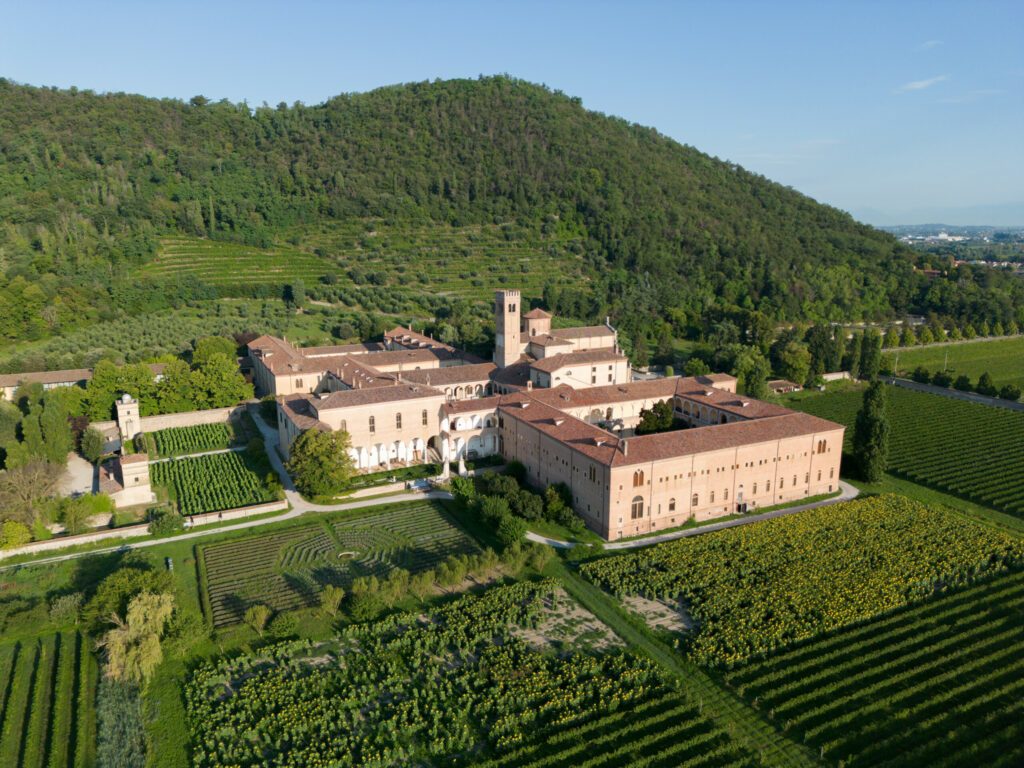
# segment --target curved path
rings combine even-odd
[[[747,516],[701,526],[652,535],[626,541],[611,542],[605,545],[605,550],[622,550],[644,547],[663,542],[675,540],[789,515],[816,508],[830,505],[853,499],[859,494],[859,489],[842,480],[840,480],[840,494],[825,500]],[[529,540],[561,549],[569,549],[579,544],[548,538],[528,531],[526,535]]]
[[[369,498],[337,505],[322,505],[309,502],[298,493],[277,451],[277,433],[265,424],[258,413],[252,413],[263,437],[267,455],[282,483],[290,509],[279,515],[240,522],[209,529],[187,532],[173,537],[149,538],[137,541],[129,540],[114,546],[37,559],[15,564],[0,566],[0,572],[25,567],[57,562],[99,554],[158,546],[172,542],[194,539],[262,526],[297,518],[309,513],[336,512],[427,499],[452,499],[447,491],[411,492],[375,498]]]

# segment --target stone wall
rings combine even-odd
[[[148,416],[140,418],[141,431],[147,433],[169,428],[193,426],[197,425],[223,423],[227,422],[236,414],[240,414],[247,406],[243,404],[233,407]],[[117,422],[112,420],[91,422],[91,425],[101,431],[117,428]]]

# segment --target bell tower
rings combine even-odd
[[[496,292],[495,311],[495,343],[494,362],[500,368],[504,368],[517,362],[521,355],[522,349],[520,341],[520,290],[500,290]]]

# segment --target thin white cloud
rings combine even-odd
[[[928,50],[936,47],[942,45],[944,41],[936,39],[928,40],[920,44],[917,49],[920,50]]]
[[[903,93],[922,90],[929,88],[948,79],[947,74],[938,76],[922,80],[908,82],[898,87],[894,93]]]

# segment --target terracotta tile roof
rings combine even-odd
[[[119,461],[121,465],[130,464],[137,464],[146,463],[150,460],[147,454],[138,453],[119,456]]]
[[[585,350],[549,356],[535,362],[531,367],[540,371],[551,373],[562,368],[574,365],[585,365],[597,363],[620,362],[627,358],[610,347],[602,349]]]
[[[525,319],[548,319],[552,317],[551,314],[538,307],[531,310],[522,316]]]
[[[461,359],[459,354],[443,347],[429,348],[423,348],[391,350],[371,353],[365,360],[366,364],[376,366],[402,364],[407,363],[411,364],[438,361],[445,362]]]
[[[292,423],[301,430],[318,429],[325,431],[331,430],[328,426],[319,421],[311,405],[309,395],[294,394],[279,398],[278,401],[281,408]]]
[[[505,396],[498,409],[502,414],[529,424],[539,431],[602,464],[611,465],[618,450],[619,439],[607,432],[535,399],[526,393],[515,395]]]
[[[365,357],[357,357],[345,356],[341,358],[329,358],[333,360],[338,359],[340,363],[335,367],[327,370],[327,375],[335,378],[350,388],[368,388],[382,386],[393,386],[396,378],[393,374],[383,373],[375,368],[364,363]]]
[[[17,386],[23,383],[58,384],[74,384],[91,381],[92,375],[92,369],[69,369],[65,370],[26,372],[0,375],[0,387],[6,387]],[[166,367],[164,363],[147,364],[154,376],[161,375]]]
[[[498,370],[496,364],[484,362],[480,364],[452,366],[434,369],[425,369],[403,372],[400,377],[404,381],[422,383],[432,387],[473,382],[489,381],[492,375]]]
[[[62,383],[76,383],[90,380],[92,375],[91,369],[71,369],[69,370],[26,372],[0,375],[0,386],[6,387],[17,386],[23,383],[57,384]]]
[[[597,326],[586,326],[566,328],[552,329],[551,335],[564,339],[572,340],[589,337],[601,337],[614,336],[616,332],[604,324]]]
[[[498,395],[481,398],[475,398],[455,401],[451,401],[445,404],[444,408],[447,413],[452,414],[481,411],[494,411],[504,398],[511,397],[507,395]]]
[[[784,407],[736,394],[701,383],[699,379],[689,378],[677,379],[676,396],[701,405],[711,406],[746,419],[755,419],[786,414],[792,412]]]
[[[405,346],[416,347],[430,347],[449,350],[447,351],[456,352],[454,347],[409,328],[401,326],[398,326],[384,334],[384,340],[391,341]]]
[[[657,379],[631,382],[615,385],[606,385],[581,389],[574,389],[564,384],[550,389],[534,389],[530,392],[532,397],[551,406],[566,409],[577,407],[590,407],[614,403],[641,400],[662,400],[672,398],[676,390],[678,379],[672,378]]]
[[[354,355],[365,354],[385,350],[386,348],[381,342],[366,342],[364,343],[359,343],[339,345],[304,347],[295,349],[297,353],[305,357],[310,357],[344,355]]]
[[[445,394],[437,389],[420,384],[397,383],[390,386],[346,390],[333,392],[320,397],[308,395],[304,396],[316,413],[336,409],[380,403],[436,397],[443,398]]]
[[[766,385],[773,390],[788,389],[796,389],[801,388],[797,384],[791,381],[783,379],[779,379],[775,380],[769,380]]]
[[[616,466],[650,462],[678,456],[684,456],[795,437],[805,436],[845,429],[842,425],[804,413],[788,411],[784,415],[694,428],[629,438],[626,452],[617,454],[612,463]]]
[[[492,379],[495,383],[514,388],[525,388],[530,379],[530,366],[533,360],[528,357],[494,372]]]
[[[551,334],[539,334],[527,337],[527,342],[541,347],[556,346],[570,346],[574,343],[567,338],[557,337]]]

